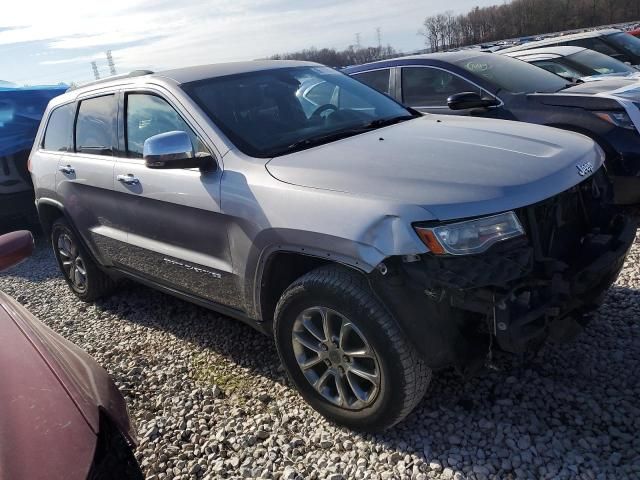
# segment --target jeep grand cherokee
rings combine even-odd
[[[274,336],[280,359],[294,384],[309,403],[329,419],[354,428],[376,430],[394,425],[407,415],[425,393],[433,370],[451,366],[470,370],[498,348],[517,353],[538,346],[546,337],[567,338],[577,331],[584,314],[593,309],[620,270],[635,233],[633,221],[608,207],[609,186],[602,173],[603,151],[585,136],[541,126],[496,120],[418,114],[342,73],[313,63],[260,61],[194,67],[156,73],[138,72],[78,88],[50,102],[30,158],[39,214],[67,283],[82,300],[91,301],[110,292],[118,278],[130,278],[236,318]]]

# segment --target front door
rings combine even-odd
[[[124,118],[125,142],[123,156],[117,159],[114,172],[114,190],[118,192],[123,213],[128,220],[128,237],[127,254],[120,263],[122,267],[151,281],[233,308],[243,309],[239,299],[237,278],[233,274],[227,232],[227,221],[220,208],[220,181],[223,173],[220,167],[204,173],[198,169],[155,170],[147,168],[142,158],[144,142],[148,137],[171,131],[185,131],[190,135],[196,152],[209,153],[209,149],[191,127],[166,98],[151,92],[127,92],[124,96]]]

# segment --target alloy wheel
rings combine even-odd
[[[71,236],[66,233],[62,233],[58,238],[57,242],[57,246],[63,270],[66,276],[77,291],[84,292],[87,287],[87,273],[85,263],[81,256],[78,248]]]
[[[345,409],[356,410],[369,406],[374,402],[380,388],[381,378],[380,366],[375,352],[363,334],[354,323],[338,312],[325,307],[316,306],[306,309],[300,313],[294,322],[292,334],[292,342],[295,357],[300,368],[307,380],[320,395],[333,404]]]

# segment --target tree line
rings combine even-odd
[[[500,40],[597,26],[601,25],[628,22],[640,19],[640,0],[513,0],[509,3],[486,7],[475,7],[466,14],[456,15],[451,11],[428,17],[424,20],[423,29],[419,32],[424,36],[427,48],[432,51],[438,51],[470,45],[494,42]]]
[[[365,63],[397,56],[400,54],[393,47],[389,46],[367,47],[352,45],[343,50],[338,50],[331,48],[323,48],[321,49],[311,48],[296,52],[281,54],[277,54],[270,57],[273,60],[300,60],[311,61],[334,67],[341,67]]]

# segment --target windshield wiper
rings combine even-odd
[[[416,117],[407,114],[402,116],[392,117],[384,119],[377,119],[362,125],[334,132],[313,136],[293,143],[276,151],[275,155],[281,155],[285,153],[289,153],[338,140],[379,128],[415,118]]]

